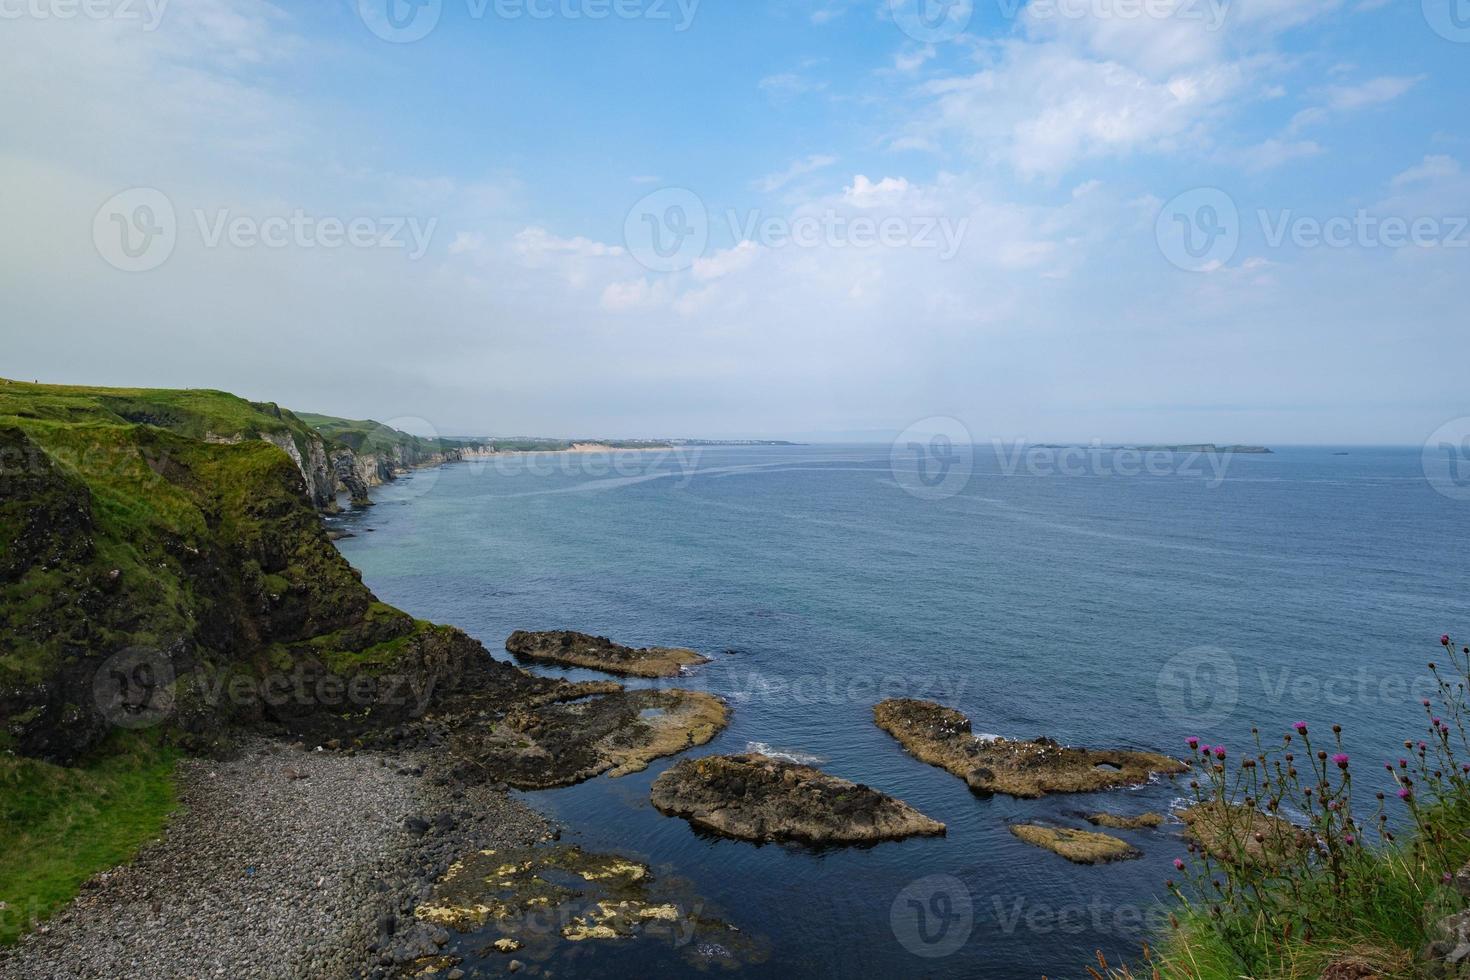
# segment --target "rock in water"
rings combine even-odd
[[[970,720],[962,713],[931,702],[908,699],[891,699],[874,706],[874,718],[879,727],[892,734],[911,755],[926,763],[940,767],[965,780],[974,792],[1033,798],[1060,792],[1090,792],[1144,784],[1156,773],[1181,773],[1189,768],[1182,762],[1156,753],[1121,750],[1104,751],[1064,746],[1044,737],[1029,741],[978,738],[972,734]]]
[[[1179,815],[1187,827],[1186,834],[1213,857],[1227,864],[1251,866],[1273,866],[1311,846],[1314,841],[1309,833],[1286,820],[1239,804],[1225,805],[1212,801],[1194,805]]]
[[[1116,829],[1127,830],[1153,829],[1160,827],[1164,821],[1164,815],[1157,813],[1146,813],[1131,817],[1127,817],[1111,813],[1102,812],[1083,815],[1090,824]]]
[[[1012,834],[1023,841],[1051,851],[1075,863],[1084,864],[1098,864],[1141,857],[1141,852],[1123,840],[1102,833],[1032,824],[1015,824],[1010,827]]]
[[[922,835],[943,835],[946,825],[930,819],[904,803],[868,787],[825,774],[814,768],[757,754],[746,754],[685,760],[660,775],[653,783],[650,799],[663,814],[683,817],[696,827],[722,835],[750,841],[794,841],[816,845],[872,843]]]
[[[517,630],[506,641],[506,650],[519,658],[564,666],[587,668],[624,676],[659,678],[678,676],[682,667],[707,663],[710,659],[692,650],[660,647],[632,648],[615,643],[609,639],[571,631],[530,632]]]

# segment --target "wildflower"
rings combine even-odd
[[[1348,846],[1352,846],[1355,842],[1355,838],[1353,834],[1346,834],[1343,839]]]
[[[1439,728],[1442,723],[1440,718],[1436,717],[1432,717],[1432,727]]]
[[[1227,756],[1227,752],[1225,746],[1216,746],[1214,750],[1215,757],[1220,760],[1224,760]]]
[[[1411,795],[1411,790],[1407,787],[1401,787],[1398,791],[1399,798],[1403,800],[1408,800]]]
[[[1451,641],[1449,636],[1446,634],[1441,636],[1440,641],[1442,645],[1448,647]]]
[[[1408,760],[1404,758],[1399,758],[1399,768],[1407,768]]]
[[[1304,721],[1298,721],[1293,726],[1298,733],[1304,735],[1307,733],[1308,727]]]
[[[1332,756],[1332,761],[1341,769],[1347,769],[1349,764],[1349,756],[1344,753],[1339,753]]]
[[[1177,871],[1183,871],[1185,867],[1185,863],[1182,859],[1176,858],[1173,863],[1173,864]]]
[[[1186,743],[1191,750],[1197,749],[1200,743],[1199,737],[1189,737],[1186,741]]]

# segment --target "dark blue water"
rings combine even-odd
[[[937,498],[882,446],[704,449],[696,461],[659,454],[619,457],[619,473],[606,472],[607,458],[548,457],[450,466],[384,489],[341,549],[383,598],[422,617],[460,626],[498,652],[512,629],[577,628],[631,643],[689,646],[717,657],[680,683],[724,694],[735,708],[730,729],[699,753],[744,751],[754,743],[817,760],[828,771],[888,791],[949,825],[948,837],[824,852],[707,839],[650,808],[647,787],[670,759],[641,774],[527,797],[568,824],[573,841],[642,858],[664,873],[687,877],[712,908],[771,944],[772,958],[751,974],[1077,977],[1099,948],[1114,958],[1135,956],[1157,918],[1172,860],[1184,853],[1176,829],[1122,834],[1146,852],[1143,860],[1083,868],[1014,840],[1006,823],[1020,819],[1072,820],[1078,810],[1164,810],[1189,791],[1167,781],[1133,791],[1029,801],[975,798],[959,779],[913,760],[871,722],[871,704],[893,694],[932,698],[965,710],[978,732],[1180,752],[1188,734],[1244,748],[1253,722],[1273,733],[1296,721],[1345,724],[1349,750],[1372,769],[1419,726],[1416,692],[1442,632],[1470,633],[1468,505],[1438,494],[1423,478],[1418,450],[1296,449],[1230,458],[1222,481],[1202,462],[1196,473],[1118,476],[1085,467],[1082,476],[1043,475],[984,449],[958,494]]]

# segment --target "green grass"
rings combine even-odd
[[[0,756],[0,837],[5,843],[0,855],[0,946],[13,944],[25,932],[67,903],[89,876],[128,861],[142,844],[158,835],[176,802],[173,774],[177,753],[140,742],[119,747],[118,751],[81,768],[65,768],[30,759]]]

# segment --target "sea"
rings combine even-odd
[[[1187,776],[1120,791],[1029,800],[975,796],[959,778],[913,759],[871,720],[876,701],[899,696],[936,700],[967,713],[976,733],[1186,754],[1190,735],[1239,753],[1303,720],[1323,731],[1336,722],[1367,791],[1405,738],[1418,738],[1441,633],[1470,636],[1470,493],[1428,470],[1420,448],[1273,447],[1271,454],[1176,453],[962,444],[924,438],[887,445],[680,446],[676,449],[490,457],[419,472],[376,491],[377,506],[340,517],[341,550],[380,597],[418,616],[464,628],[499,658],[512,630],[577,629],[631,644],[691,647],[713,658],[675,683],[724,696],[733,710],[729,729],[691,755],[760,751],[797,760],[898,797],[948,826],[947,835],[854,849],[759,845],[707,836],[651,807],[648,786],[674,759],[659,760],[644,773],[520,796],[563,826],[563,842],[635,858],[751,942],[738,951],[693,937],[575,943],[534,970],[559,976],[1084,977],[1101,952],[1111,963],[1134,962],[1167,930],[1173,860],[1187,855],[1176,817],[1156,830],[1116,832],[1143,852],[1137,860],[1083,867],[1017,840],[1008,829],[1016,821],[1088,828],[1082,813],[1173,813],[1192,798]],[[453,947],[470,971],[502,972],[506,958],[462,936]],[[587,680],[597,673],[536,668],[536,672]]]

